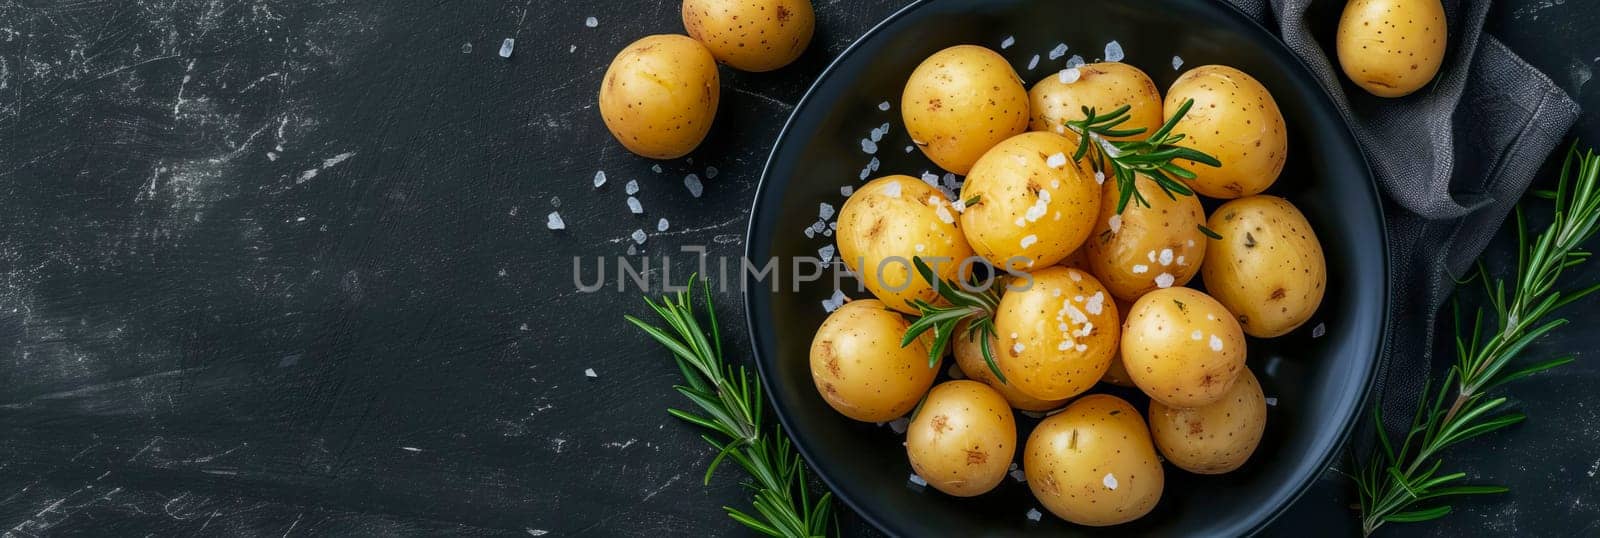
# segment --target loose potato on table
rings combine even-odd
[[[1028,95],[1016,73],[1004,57],[987,48],[971,45],[959,45],[939,51],[922,62],[911,75],[902,93],[901,110],[905,126],[915,145],[936,164],[953,174],[966,175],[976,161],[990,148],[1005,139],[1025,131],[1028,124]]]
[[[1336,41],[1337,56],[1342,70],[1351,81],[1371,94],[1382,97],[1401,97],[1414,92],[1433,80],[1442,62],[1447,42],[1447,25],[1444,10],[1440,0],[1352,0],[1346,4],[1338,26]]]
[[[1169,89],[1164,102],[1164,118],[1172,118],[1186,100],[1193,99],[1193,105],[1172,131],[1187,136],[1176,145],[1192,148],[1220,159],[1221,167],[1214,167],[1189,163],[1184,167],[1198,176],[1187,183],[1196,191],[1211,198],[1231,199],[1262,192],[1278,179],[1287,157],[1287,137],[1284,119],[1273,97],[1260,82],[1238,69],[1220,65],[1208,65],[1195,68],[1183,74]]]
[[[1063,267],[1050,267],[1033,273],[1031,285],[1024,283],[1025,289],[1015,289],[1003,295],[994,318],[999,347],[995,352],[995,358],[1007,383],[1033,398],[1044,400],[1060,400],[1080,394],[1095,384],[1105,373],[1117,350],[1120,318],[1112,298],[1092,275],[1082,270]]]
[[[930,367],[928,360],[931,332],[901,348],[900,342],[909,324],[901,315],[889,309],[881,301],[865,299],[849,302],[829,315],[815,335],[809,353],[810,367],[814,383],[824,400],[838,412],[858,421],[879,422],[900,417],[913,409],[932,384],[938,372],[937,365]]]
[[[1261,440],[1265,426],[1267,411],[1264,394],[1255,376],[1246,368],[1224,397],[1213,403],[1193,408],[1173,408],[1153,400],[1149,407],[1149,423],[1155,443],[1166,460],[1187,471],[1199,474],[1220,474],[1236,470],[1249,458]]]
[[[981,347],[982,341],[967,338],[966,325],[958,325],[953,337],[951,346],[953,355],[961,371],[966,377],[983,382],[1000,393],[1013,408],[1026,411],[1043,412],[1059,408],[1066,404],[1066,399],[1046,400],[1032,397],[1021,391],[1013,384],[1000,382],[983,357]],[[990,345],[992,352],[998,357],[1003,351],[997,335],[991,338]]]
[[[1163,123],[1162,100],[1158,89],[1148,76],[1136,67],[1118,62],[1106,62],[1089,64],[1060,71],[1037,82],[1029,92],[1031,117],[1030,130],[1066,133],[1065,121],[1084,119],[1083,107],[1091,107],[1099,115],[1104,115],[1124,105],[1130,106],[1129,119],[1120,125],[1118,129],[1146,128],[1145,133],[1126,137],[1111,137],[1112,140],[1142,139],[1159,128]]]
[[[960,497],[970,497],[990,491],[1006,477],[1016,448],[1017,434],[1014,416],[1005,399],[988,385],[976,381],[958,380],[940,384],[932,389],[908,426],[906,444],[908,458],[914,471],[933,487],[947,494]]]
[[[1121,214],[1116,214],[1115,202],[1103,203],[1093,231],[1085,244],[1090,269],[1115,297],[1131,301],[1154,289],[1185,285],[1199,272],[1206,251],[1205,236],[1198,228],[1205,223],[1204,210],[1196,196],[1169,196],[1154,182],[1141,177],[1135,183],[1137,190],[1149,203],[1148,208],[1131,200]],[[1103,187],[1103,200],[1114,200],[1119,192],[1115,182],[1107,181]]]
[[[935,289],[918,275],[912,264],[913,257],[924,257],[940,279],[952,279],[957,273],[960,261],[973,255],[960,228],[955,209],[939,190],[918,179],[899,174],[872,180],[855,191],[839,211],[836,236],[840,258],[874,295],[893,309],[912,314],[918,313],[910,301],[917,299],[933,302],[937,295]]]
[[[667,159],[680,157],[692,151],[706,136],[716,114],[720,89],[716,63],[711,54],[700,42],[682,35],[656,35],[643,38],[625,47],[613,60],[604,76],[599,98],[599,109],[607,128],[619,142],[631,152],[648,158]]]
[[[1222,303],[1199,291],[1182,287],[1155,290],[1140,297],[1126,315],[1121,344],[1122,359],[1132,381],[1151,399],[1172,407],[1186,408],[1207,405],[1224,397],[1245,367],[1246,345],[1243,332]]]
[[[1217,208],[1207,224],[1223,238],[1207,240],[1207,251],[1202,273],[1208,291],[1235,315],[1246,334],[1258,337],[1274,337],[1288,333],[1306,322],[1320,306],[1326,287],[1326,266],[1322,247],[1305,216],[1287,200],[1273,196],[1260,195],[1232,201]]]
[[[1052,513],[1070,522],[1091,526],[1106,526],[1129,522],[1144,516],[1158,503],[1164,488],[1164,473],[1145,424],[1137,410],[1125,401],[1110,395],[1094,394],[1075,401],[1064,410],[1042,421],[1027,439],[1023,456],[1028,485],[1038,500]]]
[[[1052,133],[1030,132],[1006,139],[992,148],[973,166],[959,194],[966,207],[960,218],[963,231],[974,251],[996,266],[1024,269],[1054,265],[1079,248],[1088,236],[1101,206],[1101,191],[1092,173],[1070,158],[1075,148],[1066,138]]]
[[[814,14],[810,0],[683,0],[681,9],[684,26],[688,34],[703,43],[718,61],[743,71],[760,72],[775,70],[797,59],[808,45],[814,30]]]

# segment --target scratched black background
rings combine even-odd
[[[709,453],[691,429],[664,415],[677,372],[660,349],[620,323],[620,314],[644,310],[634,294],[574,292],[571,257],[624,254],[636,228],[649,233],[644,252],[673,254],[682,245],[708,245],[713,255],[737,256],[760,166],[784,118],[827,61],[904,0],[818,1],[818,33],[804,58],[776,74],[722,73],[722,104],[712,137],[689,159],[663,162],[659,173],[612,142],[599,119],[594,97],[608,60],[625,43],[649,33],[681,32],[676,2],[324,0],[0,0],[0,535],[404,534],[699,535],[739,532],[718,507],[745,505],[746,495],[728,473],[699,484]],[[1511,389],[1533,420],[1452,455],[1473,475],[1513,485],[1511,495],[1461,503],[1458,516],[1419,528],[1435,535],[1482,533],[1593,534],[1600,512],[1594,484],[1600,468],[1600,366],[1591,361],[1600,336],[1584,329],[1600,312],[1593,302],[1577,307],[1575,327],[1538,344],[1536,352],[1579,351],[1579,363]],[[1600,94],[1586,85],[1600,60],[1590,29],[1600,22],[1600,8],[1579,0],[1516,0],[1497,3],[1489,26],[1595,112]],[[1350,531],[1343,481],[1331,471],[1275,530],[1303,535]],[[749,352],[737,297],[724,292],[719,308],[733,355]],[[718,169],[697,199],[683,186],[684,175]],[[626,181],[638,180],[644,215],[628,214]],[[1600,142],[1600,120],[1589,111],[1578,131]],[[519,39],[513,59],[496,56],[501,38]],[[564,216],[566,231],[545,229],[551,210]],[[874,534],[846,515],[847,533]],[[1600,270],[1591,266],[1573,278],[1593,283]],[[597,190],[590,181],[602,169],[609,182]]]

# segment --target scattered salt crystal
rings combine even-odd
[[[642,214],[643,210],[641,202],[635,197],[631,196],[627,198],[626,202],[632,214]]]
[[[941,178],[941,184],[945,187],[951,189],[959,189],[962,182],[959,182],[956,175],[952,173],[946,173]]]
[[[1046,165],[1053,168],[1061,168],[1067,163],[1067,159],[1064,153],[1058,152],[1047,157]]]
[[[647,237],[646,233],[641,229],[636,229],[631,235],[632,240],[636,243],[642,245],[646,241]]]
[[[908,145],[904,147],[904,152],[909,154],[913,152],[914,150],[914,146],[912,145]]]
[[[1192,340],[1198,341],[1203,339],[1203,332],[1198,329],[1192,331],[1190,336]]]
[[[597,171],[593,179],[593,187],[598,188],[605,184],[607,179],[606,175],[604,171]]]
[[[577,47],[575,44],[571,44],[570,46],[569,44],[569,53],[573,53],[576,51]]]
[[[626,254],[631,256],[637,254],[638,252],[636,245],[630,244],[627,249]]]
[[[1027,67],[1028,70],[1032,70],[1036,68],[1038,64],[1040,59],[1040,55],[1034,54],[1030,60]]]
[[[884,101],[879,103],[877,107],[880,111],[887,111],[890,109],[891,105],[889,101]]]
[[[1041,512],[1035,508],[1031,508],[1026,514],[1027,519],[1031,521],[1037,522],[1041,520],[1042,516]]]
[[[640,190],[637,180],[631,180],[625,184],[625,193],[629,195],[637,194]]]
[[[705,170],[704,174],[707,179],[713,179],[719,174],[719,170],[713,166],[708,166]]]
[[[878,157],[873,157],[868,164],[868,169],[873,172],[875,172],[879,170],[881,166],[881,162]]]
[[[1111,490],[1116,490],[1118,486],[1118,482],[1113,473],[1107,473],[1102,480],[1103,485],[1107,488]]]
[[[940,203],[935,206],[936,217],[942,222],[946,224],[953,224],[955,221],[955,217],[944,204]]]
[[[1190,247],[1194,247],[1195,245],[1195,241],[1191,239],[1186,241],[1186,246]]]
[[[1013,332],[1009,334],[1009,338],[1013,340],[1017,339],[1019,338],[1019,334],[1015,332]]]
[[[854,187],[850,185],[845,185],[840,188],[840,192],[842,196],[848,197],[852,195],[854,191]]]
[[[923,181],[931,186],[938,186],[939,176],[930,172],[924,171],[920,176]]]
[[[584,371],[585,376],[591,378],[599,378],[595,370],[591,368],[589,368]]]
[[[651,168],[653,172],[658,173],[663,173],[663,168],[658,164],[654,164]]]
[[[1065,67],[1070,68],[1074,68],[1081,67],[1086,64],[1086,63],[1083,57],[1079,55],[1074,55],[1066,61]]]
[[[1094,295],[1090,297],[1085,305],[1085,310],[1092,315],[1100,315],[1104,310],[1105,299],[1106,297],[1104,293],[1097,291]]]
[[[824,231],[828,228],[823,221],[819,220],[820,221],[815,222],[808,228],[812,234],[825,232]]]
[[[864,181],[871,175],[871,171],[870,167],[865,167],[858,173],[858,179]]]
[[[1069,342],[1064,341],[1058,344],[1057,350],[1061,351],[1065,351],[1069,350],[1072,346]]]
[[[1121,216],[1120,214],[1111,216],[1108,221],[1108,225],[1112,233],[1117,233],[1119,232],[1122,220]]]
[[[1319,323],[1313,328],[1312,333],[1312,338],[1320,338],[1326,334],[1326,328],[1325,323]]]
[[[472,51],[472,46],[470,43],[466,43],[461,46],[461,52],[464,54],[468,54]]]
[[[868,138],[865,138],[860,141],[862,151],[868,154],[875,154],[877,150],[877,146],[876,142]]]
[[[1068,275],[1071,280],[1075,282],[1081,281],[1081,277],[1078,271],[1069,271]],[[1059,296],[1059,292],[1055,295]]]
[[[1061,71],[1057,74],[1058,81],[1064,84],[1071,84],[1077,82],[1081,77],[1081,72],[1076,68],[1068,68]]]
[[[1020,241],[1020,246],[1025,249],[1028,248],[1037,242],[1037,239],[1036,235],[1031,234],[1023,237]]]
[[[910,483],[915,485],[919,487],[925,487],[929,484],[921,477],[915,474],[911,474],[908,479]]]
[[[1215,352],[1220,352],[1223,348],[1223,341],[1216,335],[1214,334],[1210,336],[1209,345],[1210,349]]]
[[[957,199],[950,204],[955,209],[957,213],[962,213],[966,209],[966,205],[964,200]]]
[[[1104,59],[1108,62],[1119,62],[1124,59],[1124,52],[1122,47],[1118,41],[1114,40],[1105,45],[1104,50]]]
[[[1154,279],[1155,284],[1160,288],[1169,288],[1175,283],[1175,277],[1169,273],[1163,272]]]
[[[901,186],[899,182],[895,181],[892,181],[884,187],[883,191],[885,195],[894,198],[899,198],[901,194]]]
[[[658,232],[662,232],[666,231],[669,227],[669,223],[666,218],[662,218],[658,220],[657,227]]]
[[[819,259],[825,264],[831,261],[836,251],[835,246],[830,244],[831,245],[826,245],[818,249]]]
[[[1186,265],[1185,256],[1180,255],[1176,257],[1175,263],[1180,266]]]
[[[1180,69],[1184,62],[1184,60],[1180,56],[1174,55],[1172,58],[1171,64],[1173,69],[1176,70]]]
[[[1131,269],[1133,274],[1142,274],[1148,272],[1148,266],[1142,264],[1138,264],[1131,267]]]
[[[870,131],[869,135],[869,139],[874,142],[880,141],[884,135],[884,131],[878,128],[875,128]]]
[[[1004,38],[1000,45],[1003,50],[1009,48],[1015,44],[1014,36],[1008,36]]]
[[[890,429],[898,434],[904,433],[907,429],[909,423],[909,419],[902,417],[889,422]]]
[[[1264,400],[1267,406],[1276,406],[1278,402],[1278,398],[1274,397],[1265,397]]]
[[[1049,52],[1048,58],[1051,60],[1055,60],[1060,58],[1065,55],[1068,50],[1068,45],[1061,43]]]
[[[1085,352],[1089,346],[1080,343],[1076,345],[1074,349],[1078,352]]]
[[[1012,351],[1015,353],[1022,353],[1025,349],[1024,344],[1020,343],[1015,343],[1012,347]]]
[[[1147,260],[1152,263],[1155,263],[1157,259],[1155,250],[1147,251]]]
[[[835,290],[832,296],[828,299],[821,301],[822,305],[826,312],[831,313],[846,303],[846,296],[839,290]]]
[[[1098,185],[1103,185],[1106,178],[1103,172],[1098,172],[1098,170],[1095,174],[1095,180]]]
[[[503,58],[510,58],[513,52],[515,44],[515,38],[505,38],[499,50],[499,56]]]
[[[925,251],[925,245],[921,243],[914,244],[914,252],[921,253]]]
[[[595,28],[599,25],[597,18],[592,16],[586,18],[585,22],[585,26],[591,28]]]
[[[697,175],[693,174],[690,174],[685,177],[684,182],[685,185],[693,197],[697,198],[701,196],[703,192],[703,185]]]
[[[819,211],[818,218],[825,221],[831,218],[835,213],[834,207],[830,204],[824,202],[819,204]]]
[[[1160,251],[1158,256],[1159,262],[1164,266],[1170,265],[1173,261],[1174,255],[1173,251],[1169,248],[1165,248]]]
[[[565,229],[564,221],[558,212],[551,212],[547,217],[547,228],[551,230],[561,230]]]

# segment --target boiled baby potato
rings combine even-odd
[[[1220,474],[1236,470],[1251,456],[1262,438],[1267,412],[1264,394],[1255,376],[1246,368],[1224,397],[1213,403],[1193,408],[1173,408],[1153,400],[1149,407],[1149,423],[1155,443],[1166,460],[1187,471],[1199,474]]]
[[[1276,181],[1283,168],[1287,154],[1287,139],[1284,119],[1273,97],[1257,80],[1235,68],[1219,65],[1206,65],[1187,71],[1170,87],[1164,102],[1164,118],[1172,118],[1186,100],[1193,99],[1193,106],[1172,131],[1187,136],[1176,144],[1209,154],[1221,162],[1220,168],[1189,162],[1175,161],[1198,176],[1187,183],[1196,191],[1208,197],[1230,199],[1262,192]]]
[[[1066,133],[1065,121],[1084,119],[1083,107],[1090,107],[1099,115],[1104,115],[1124,105],[1130,106],[1127,121],[1119,125],[1118,129],[1144,128],[1146,133],[1124,137],[1111,137],[1115,140],[1143,139],[1163,124],[1161,96],[1156,86],[1144,72],[1133,66],[1118,62],[1103,62],[1066,69],[1037,82],[1030,91],[1031,130]]]
[[[1371,94],[1382,97],[1400,97],[1412,93],[1426,85],[1435,77],[1443,59],[1447,42],[1447,27],[1444,8],[1439,0],[1351,0],[1346,5],[1338,26],[1336,41],[1337,54],[1342,70],[1351,81]]]
[[[938,371],[937,366],[930,367],[928,358],[931,332],[903,347],[899,344],[909,324],[901,315],[889,309],[881,301],[865,299],[848,302],[830,314],[816,332],[809,353],[811,373],[816,386],[825,401],[838,412],[858,421],[877,422],[892,420],[911,411],[933,383]]]
[[[1015,420],[1007,402],[999,393],[984,383],[968,380],[957,380],[940,384],[931,390],[908,426],[906,444],[907,454],[913,470],[935,489],[956,497],[970,497],[990,491],[1006,477],[1016,448],[1017,436]]]
[[[1052,513],[1070,522],[1090,526],[1106,526],[1129,522],[1144,516],[1158,503],[1164,489],[1164,473],[1147,429],[1137,410],[1124,400],[1109,395],[1092,394],[1075,401],[1064,410],[1043,420],[1029,436],[1024,449],[1024,468],[1030,488],[1038,500]]]
[[[719,78],[714,57],[700,42],[682,35],[656,35],[643,38],[625,47],[613,60],[604,76],[599,98],[599,108],[605,124],[614,137],[631,152],[651,159],[669,159],[683,156],[695,148],[706,136],[716,113],[719,99]]]
[[[1025,411],[1042,412],[1060,408],[1066,403],[1066,399],[1044,400],[1032,397],[1021,391],[1013,384],[1000,382],[982,355],[981,341],[975,338],[967,338],[966,325],[958,325],[951,346],[953,355],[960,370],[966,377],[983,382],[1001,394],[1011,407]],[[999,343],[998,335],[990,337],[990,348],[997,358],[1003,350]]]
[[[1208,240],[1206,259],[1202,267],[1202,274],[1208,291],[1235,315],[1246,334],[1263,338],[1283,335],[1302,325],[1315,313],[1324,295],[1326,283],[1326,266],[1322,247],[1310,225],[1301,212],[1286,200],[1274,196],[1260,195],[1232,201],[1217,208],[1210,218],[1208,226],[1223,238]]]
[[[906,129],[916,145],[935,163],[949,172],[965,176],[983,153],[1003,140],[1026,130],[1028,123],[1028,95],[1017,75],[1005,58],[987,48],[971,45],[959,45],[939,51],[922,62],[911,75],[902,94],[901,110]]]
[[[914,298],[932,302],[938,297],[935,289],[916,272],[912,263],[913,257],[924,257],[940,279],[951,279],[957,272],[961,261],[973,255],[956,219],[956,210],[939,190],[918,179],[902,175],[893,175],[873,180],[857,189],[839,211],[836,236],[839,256],[871,293],[893,309],[914,314],[918,311],[911,303]]]
[[[1133,382],[1150,398],[1172,407],[1186,408],[1207,405],[1224,397],[1245,367],[1246,349],[1243,331],[1224,306],[1206,294],[1189,288],[1166,288],[1149,292],[1138,299],[1127,316],[1122,335],[1121,352],[1124,364]]]
[[[762,72],[778,69],[798,58],[808,45],[814,30],[814,14],[810,0],[683,0],[681,9],[684,26],[688,34],[703,43],[718,61],[743,71]]]
[[[1061,400],[1084,392],[1103,376],[1116,352],[1120,331],[1118,311],[1111,297],[1090,273],[1078,269],[1054,266],[1031,273],[1031,281],[1015,282],[1015,287],[1002,296],[994,318],[999,347],[994,350],[996,360],[1007,383],[1033,398],[1044,400]]]
[[[966,207],[959,217],[968,242],[975,252],[997,267],[1029,269],[1054,265],[1080,247],[1089,234],[1101,204],[1100,188],[1091,172],[1070,158],[1075,148],[1067,138],[1052,133],[1030,132],[1009,138],[996,145],[979,159],[964,182],[960,196]]]
[[[1131,199],[1120,215],[1116,213],[1115,201],[1119,191],[1115,181],[1108,181],[1102,188],[1103,203],[1093,231],[1085,244],[1090,269],[1115,297],[1131,301],[1154,289],[1185,285],[1199,272],[1206,251],[1205,236],[1198,228],[1205,223],[1204,210],[1196,196],[1168,196],[1155,181],[1140,178],[1135,181],[1136,189],[1149,203],[1148,208]]]

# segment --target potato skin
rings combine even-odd
[[[1247,335],[1265,338],[1280,336],[1300,327],[1316,312],[1326,291],[1326,265],[1322,246],[1304,215],[1288,201],[1275,196],[1259,195],[1229,202],[1217,208],[1207,225],[1223,239],[1209,239],[1202,273],[1208,291],[1235,315]]]
[[[928,158],[947,171],[960,175],[967,175],[972,166],[987,150],[1003,140],[1026,130],[1028,123],[1028,96],[1019,77],[1004,58],[990,49],[972,45],[960,45],[940,50],[922,62],[911,75],[902,94],[901,111],[908,134]]]
[[[599,94],[599,109],[608,130],[628,150],[641,156],[654,159],[670,159],[684,156],[699,145],[708,132],[716,114],[720,95],[719,78],[715,61],[709,51],[699,42],[682,35],[652,35],[633,42],[618,53],[608,68]]]
[[[1199,272],[1206,251],[1205,236],[1198,228],[1205,223],[1205,215],[1199,199],[1194,196],[1168,197],[1157,184],[1142,177],[1135,182],[1138,192],[1151,204],[1147,208],[1131,199],[1119,217],[1115,205],[1119,190],[1114,181],[1106,181],[1102,191],[1103,203],[1092,232],[1084,247],[1091,270],[1115,297],[1130,301],[1154,289],[1185,285]]]
[[[810,368],[814,382],[824,400],[837,411],[852,419],[867,422],[882,422],[902,416],[913,409],[932,384],[938,372],[937,365],[929,368],[928,355],[931,331],[904,348],[899,345],[909,322],[877,300],[863,299],[849,302],[829,315],[815,334],[809,353]]]
[[[1197,175],[1187,183],[1199,193],[1212,198],[1230,199],[1262,192],[1277,180],[1284,166],[1287,154],[1287,138],[1284,120],[1277,104],[1266,88],[1251,76],[1235,68],[1219,65],[1208,65],[1189,70],[1173,83],[1164,101],[1164,118],[1172,118],[1186,99],[1194,99],[1192,107],[1172,132],[1187,135],[1178,145],[1192,148],[1216,157],[1221,163],[1220,168],[1181,160],[1176,162]]]
[[[1052,513],[1070,522],[1090,526],[1106,526],[1129,522],[1144,516],[1158,503],[1164,488],[1164,472],[1144,423],[1137,410],[1125,401],[1111,395],[1093,394],[1077,400],[1061,412],[1047,418],[1034,429],[1024,448],[1024,468],[1030,488],[1038,500]]]
[[[1080,163],[1071,160],[1074,148],[1067,138],[1052,133],[1028,132],[1004,140],[985,153],[972,168],[963,185],[960,196],[963,201],[978,199],[961,213],[962,228],[972,249],[995,266],[1028,269],[1056,264],[1078,249],[1089,235],[1101,204],[1100,188],[1093,174]]]
[[[1121,352],[1125,367],[1133,381],[1150,398],[1172,407],[1186,408],[1207,405],[1224,397],[1245,367],[1246,343],[1238,323],[1219,302],[1202,292],[1188,288],[1166,288],[1149,292],[1137,300],[1128,314],[1123,329]]]
[[[1119,337],[1117,353],[1113,355],[1111,362],[1106,372],[1101,378],[1101,382],[1124,387],[1136,387],[1128,373],[1122,357]],[[1132,302],[1118,299],[1115,302],[1119,313],[1127,314],[1131,312]]]
[[[940,384],[931,390],[907,428],[906,448],[909,461],[915,472],[937,490],[958,497],[970,497],[990,491],[1006,477],[1018,442],[1015,420],[1009,405],[999,393],[984,383],[968,380],[956,380]]]
[[[736,69],[753,72],[771,71],[791,63],[805,50],[814,32],[814,14],[810,0],[683,0],[681,12],[686,33],[704,44],[718,61]]]
[[[1025,289],[1015,289],[1003,295],[995,315],[995,327],[1000,346],[995,352],[997,362],[1008,383],[1033,398],[1044,400],[1058,400],[1072,397],[1090,388],[1104,375],[1116,351],[1120,328],[1118,311],[1111,297],[1090,273],[1078,269],[1055,266],[1032,273],[1032,284]]]
[[[939,190],[918,179],[901,174],[875,179],[857,189],[839,211],[836,238],[840,257],[874,295],[895,310],[911,314],[918,313],[910,303],[915,298],[932,302],[938,298],[935,289],[917,274],[911,264],[914,257],[930,258],[928,263],[941,279],[951,279],[958,274],[960,261],[974,255],[960,229],[955,210]],[[948,258],[944,263],[936,263],[932,258]]]
[[[1072,82],[1063,82],[1061,72],[1050,75],[1039,81],[1029,90],[1031,118],[1029,128],[1034,131],[1042,131],[1060,134],[1066,133],[1065,120],[1084,120],[1083,107],[1091,107],[1099,114],[1106,114],[1124,105],[1130,106],[1128,121],[1120,125],[1119,129],[1146,128],[1145,134],[1110,138],[1114,140],[1141,139],[1158,129],[1163,123],[1161,94],[1153,81],[1142,70],[1128,64],[1117,62],[1102,62],[1077,67],[1078,79]]]
[[[1265,428],[1267,409],[1263,392],[1256,377],[1246,368],[1224,398],[1207,405],[1186,409],[1170,407],[1153,400],[1149,407],[1149,423],[1155,444],[1167,461],[1184,470],[1198,474],[1221,474],[1235,470],[1245,463],[1260,442]]]
[[[1431,82],[1436,75],[1444,57],[1448,32],[1444,9],[1439,0],[1350,0],[1346,5],[1338,25],[1336,47],[1340,66],[1347,77],[1363,90],[1380,97],[1401,97],[1412,93]]]
[[[955,360],[962,373],[968,378],[983,382],[1001,394],[1011,407],[1025,411],[1042,412],[1057,409],[1066,404],[1066,399],[1044,400],[1032,397],[1021,391],[1013,384],[1001,383],[983,358],[980,341],[966,338],[965,324],[958,327],[950,345]],[[997,359],[1004,350],[999,343],[999,338],[997,334],[990,339],[991,348]]]

